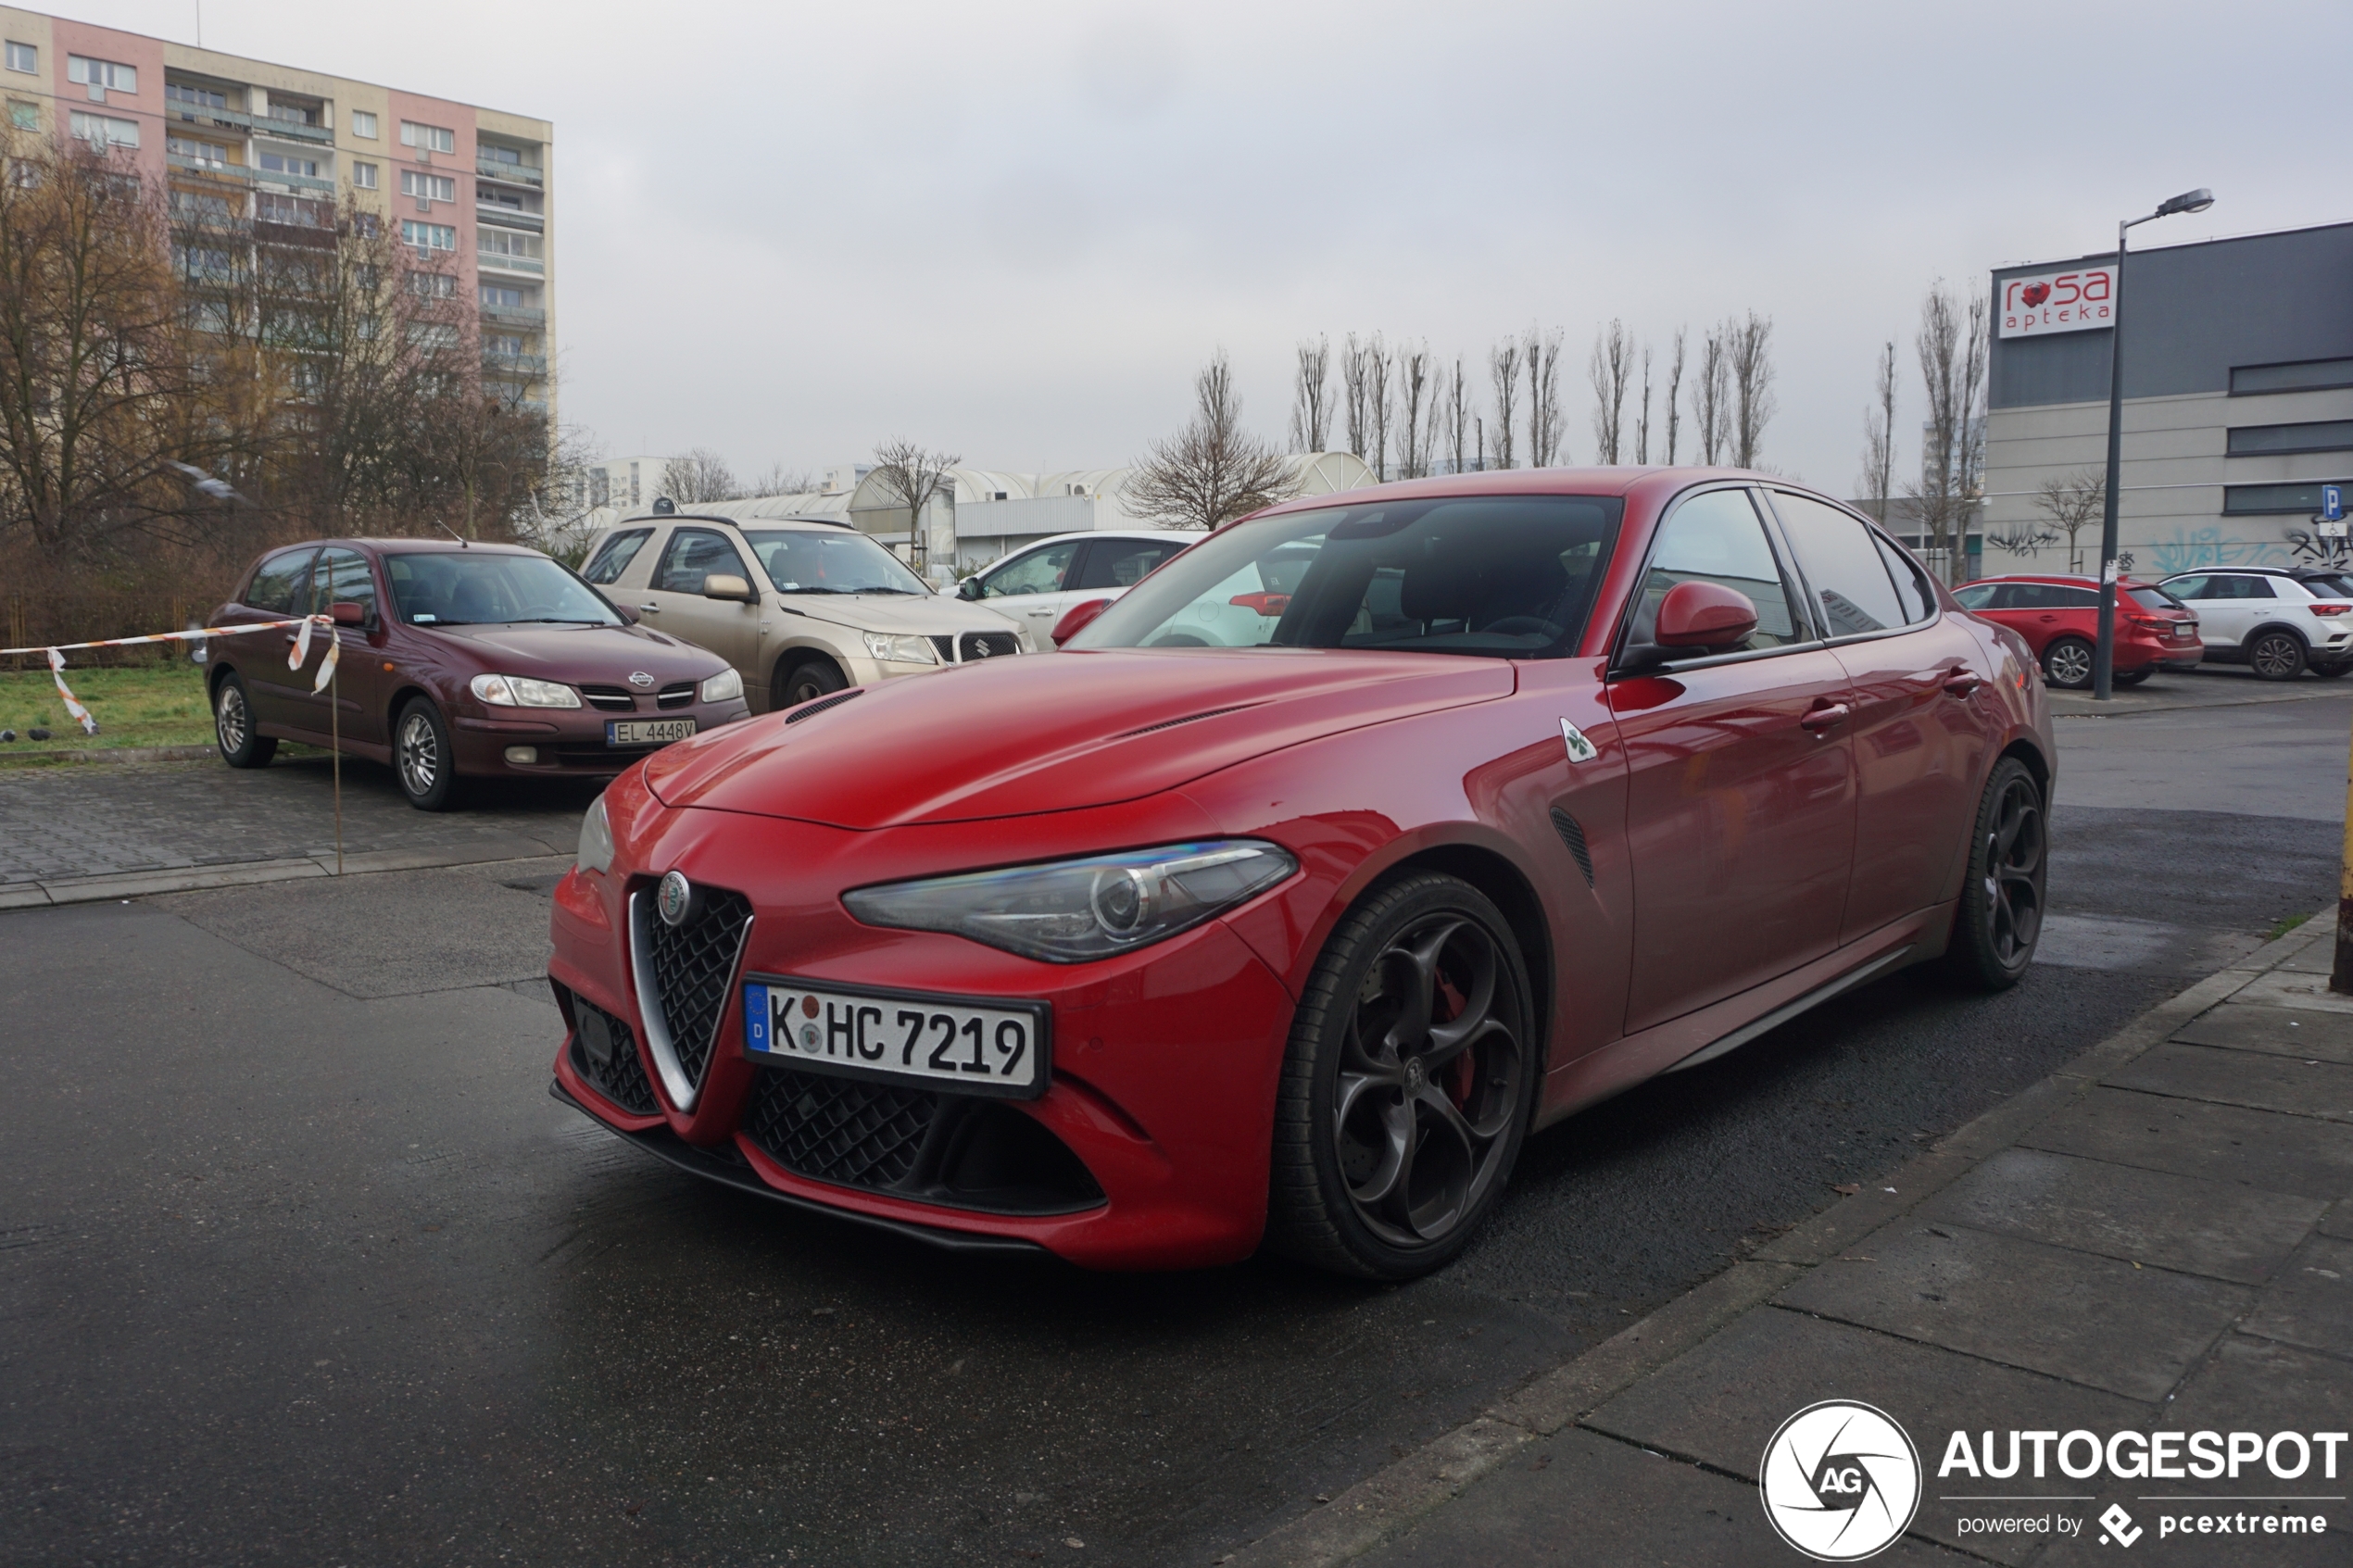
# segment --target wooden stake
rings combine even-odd
[[[333,742],[333,763],[334,822],[336,851],[336,876],[344,875],[344,858],[340,780],[339,697],[339,659],[336,668],[330,675],[331,735]]]

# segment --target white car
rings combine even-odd
[[[2175,574],[2158,585],[2196,613],[2207,661],[2246,664],[2259,680],[2289,681],[2307,671],[2327,679],[2353,671],[2353,583],[2341,574],[2317,570],[2237,568]]]
[[[1011,618],[1029,629],[1035,643],[1043,649],[1056,622],[1075,605],[1095,599],[1113,600],[1172,556],[1206,536],[1200,533],[1165,530],[1106,530],[1051,536],[1013,553],[958,584],[957,596]]]

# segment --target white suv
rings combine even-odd
[[[2315,675],[2333,679],[2353,671],[2353,583],[2343,574],[2322,570],[2237,568],[2176,574],[2158,585],[2196,613],[2207,661],[2246,664],[2259,680],[2290,681],[2309,669]]]
[[[1041,648],[1061,618],[1072,606],[1091,600],[1115,598],[1170,557],[1206,536],[1203,533],[1162,530],[1103,530],[1051,536],[1015,552],[958,584],[959,598],[985,605],[1026,625]]]
[[[1020,624],[995,611],[939,595],[875,540],[840,521],[801,519],[737,521],[680,513],[629,518],[594,541],[581,575],[647,626],[718,653],[739,671],[753,712],[776,711],[857,684],[1036,650],[1038,644]]]

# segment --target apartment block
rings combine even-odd
[[[547,370],[553,335],[552,124],[541,119],[0,6],[0,93],[15,132],[91,140],[131,160],[183,209],[192,204],[286,236],[330,226],[346,198],[372,213],[475,302],[484,377],[522,408],[554,417]]]

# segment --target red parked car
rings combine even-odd
[[[1977,580],[1954,592],[1957,602],[1976,614],[2019,633],[2040,663],[2051,686],[2082,690],[2093,685],[2097,628],[2098,580],[2090,576],[2011,574]],[[2195,670],[2205,653],[2196,615],[2159,585],[2124,579],[2119,582],[2112,671],[2115,685],[2136,685],[2159,670]]]
[[[1498,1200],[1527,1134],[1655,1074],[1708,1061],[1854,985],[1932,959],[1993,989],[2023,974],[2042,924],[2053,739],[2029,652],[2015,634],[1967,615],[1889,538],[1837,503],[1771,479],[1721,470],[1523,470],[1407,483],[1285,505],[1211,534],[1134,586],[1058,653],[839,693],[673,746],[623,774],[587,813],[577,864],[555,888],[551,978],[569,1026],[552,1091],[648,1151],[719,1182],[960,1248],[1048,1250],[1088,1267],[1161,1268],[1225,1263],[1262,1246],[1359,1276],[1408,1278],[1452,1258]],[[1272,567],[1289,596],[1249,646],[1214,646],[1195,630],[1268,585]]]
[[[210,624],[228,625],[331,614],[342,641],[331,720],[328,693],[312,691],[329,636],[318,629],[301,670],[288,668],[294,633],[222,637],[210,651],[208,688],[220,753],[233,768],[266,766],[282,738],[325,746],[338,734],[344,751],[390,764],[409,804],[432,811],[457,805],[467,776],[608,778],[662,746],[747,717],[740,677],[718,655],[640,627],[552,558],[516,546],[395,539],[316,541],[271,552],[257,561]],[[727,593],[739,578],[706,580]]]

